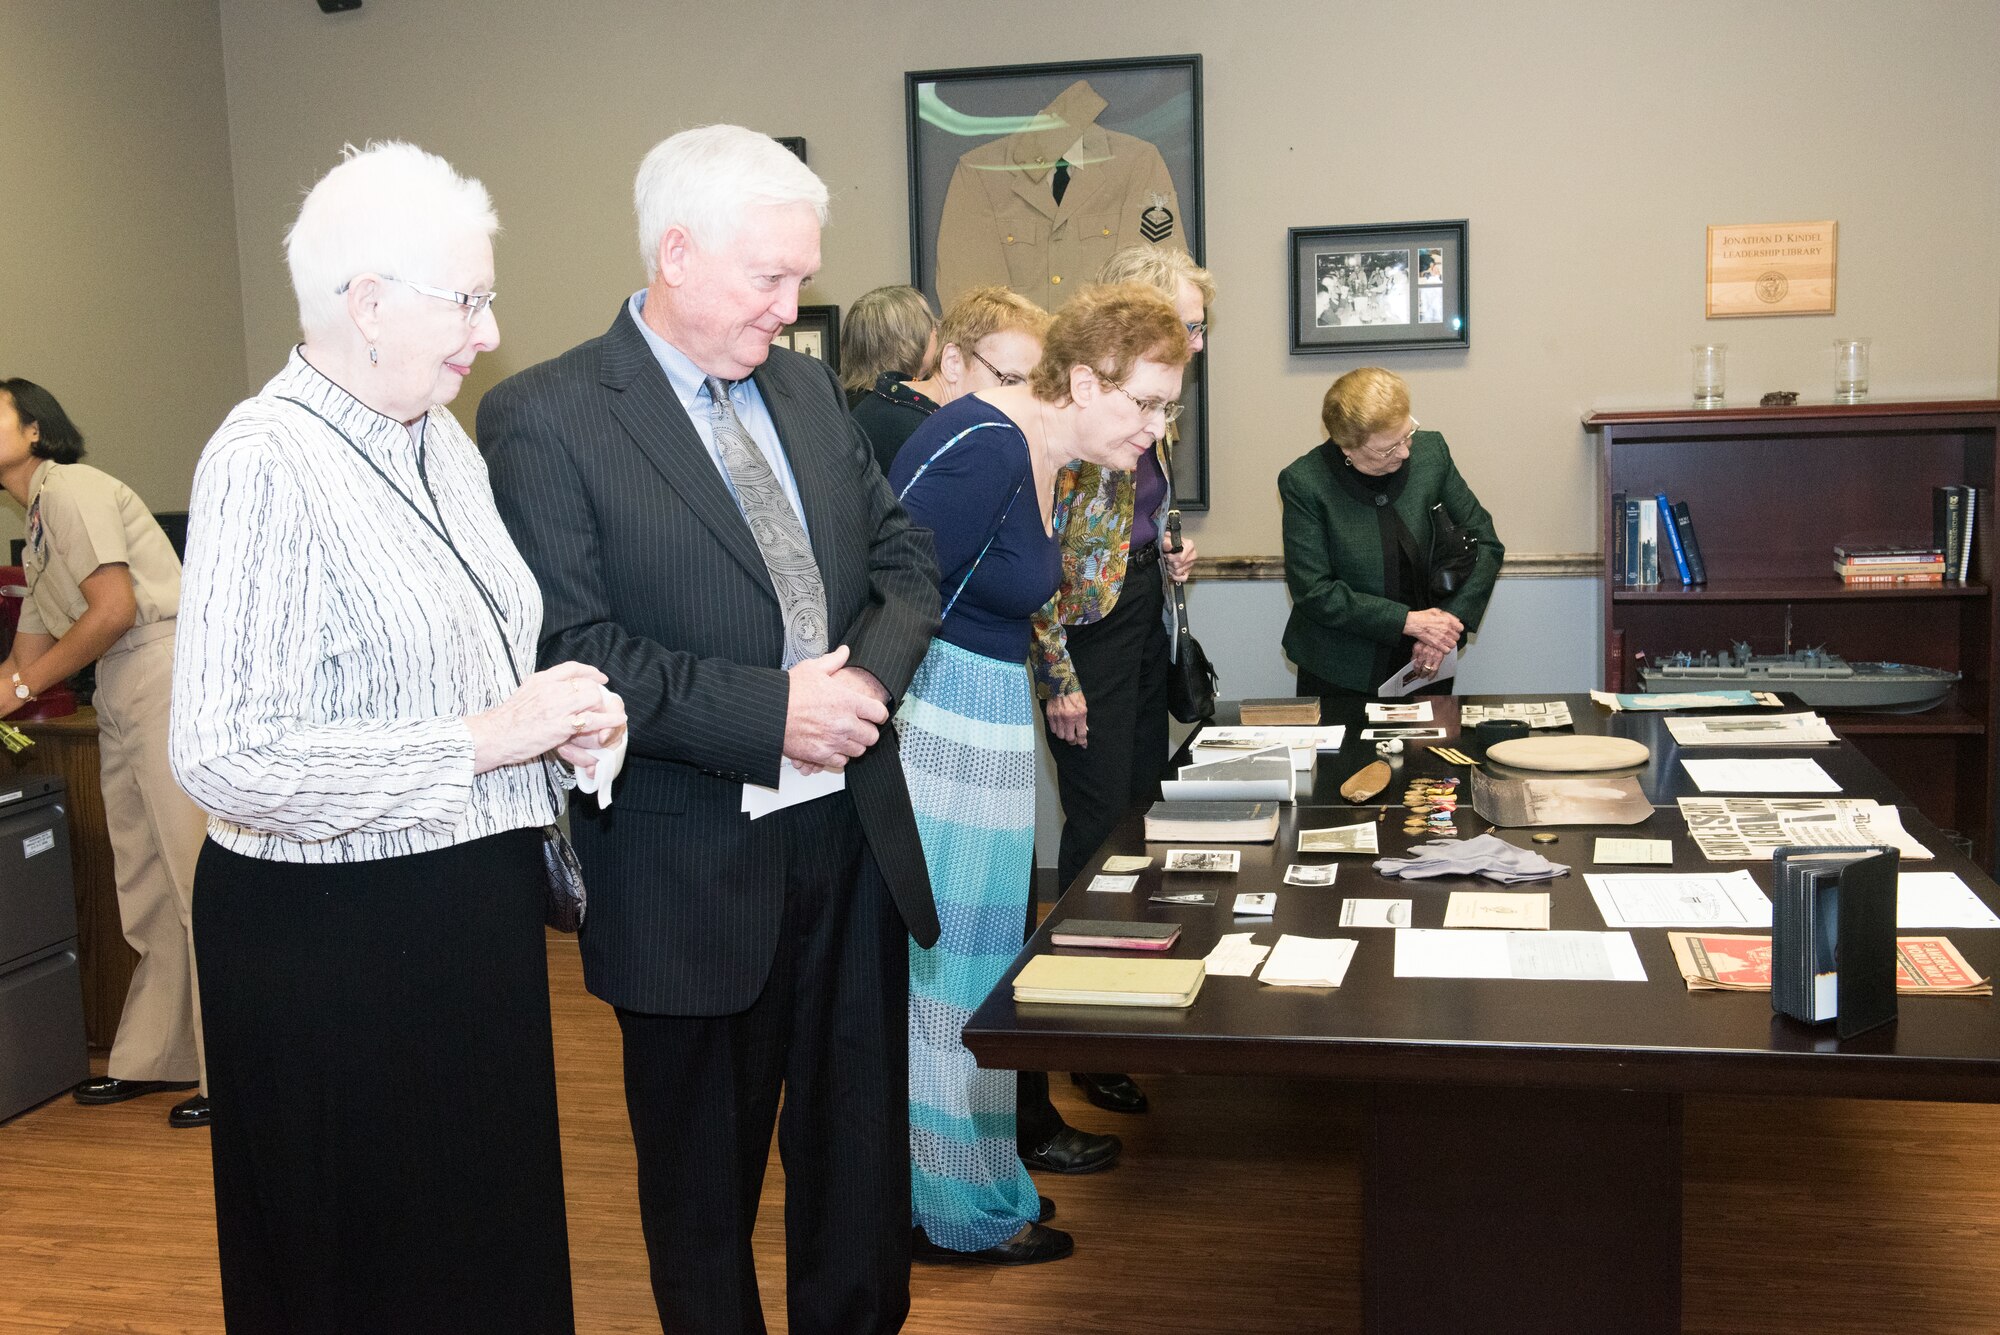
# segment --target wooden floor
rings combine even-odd
[[[1041,1182],[1079,1243],[1072,1260],[1024,1270],[918,1268],[909,1331],[976,1335],[1093,1335],[1098,1332],[1342,1333],[1358,1329],[1358,1169],[1353,1147],[1359,1119],[1351,1093],[1334,1084],[1157,1077],[1144,1080],[1155,1109],[1143,1118],[1118,1118],[1081,1105],[1060,1082],[1058,1099],[1076,1124],[1126,1136],[1126,1160],[1109,1174]],[[1708,1335],[1888,1333],[1991,1335],[2000,1329],[2000,1107],[1691,1098],[1686,1113],[1684,1330]],[[88,1109],[61,1097],[0,1126],[0,1333],[154,1335],[221,1330],[205,1134],[166,1126],[167,1095]],[[656,1332],[636,1214],[632,1152],[620,1093],[617,1026],[608,1009],[584,994],[573,938],[550,939],[571,1246],[581,1332]],[[772,1330],[782,1330],[781,1175],[774,1162],[757,1242]]]

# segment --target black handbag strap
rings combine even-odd
[[[1033,473],[1032,456],[1027,470],[988,533],[984,544],[975,556],[940,614],[940,622],[948,617],[1004,525],[1018,496]],[[899,505],[937,459],[941,457],[973,432],[985,427],[1000,427],[1007,423],[987,421],[975,424],[951,437],[924,461],[897,495]]]
[[[514,657],[503,614],[494,595],[474,569],[452,537],[445,522],[443,509],[430,485],[426,467],[426,448],[420,440],[417,451],[418,476],[437,516],[434,521],[347,432],[308,404],[291,396],[278,396],[314,416],[336,434],[378,477],[384,484],[440,542],[455,559],[475,590],[489,614],[497,634],[503,658],[515,679],[517,691],[524,683],[524,676]],[[543,772],[559,814],[563,804],[559,789],[543,760]]]

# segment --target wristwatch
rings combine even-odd
[[[34,699],[33,694],[28,686],[23,681],[19,673],[12,673],[13,691],[14,696],[17,700],[25,702]]]

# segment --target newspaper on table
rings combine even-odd
[[[1689,991],[1769,992],[1772,985],[1772,944],[1769,936],[1716,933],[1669,932],[1667,940]],[[1895,988],[1899,994],[1927,993],[1940,995],[1991,996],[1991,980],[1980,976],[1946,937],[1939,936],[1896,938],[1897,971]]]
[[[1567,703],[1563,701],[1517,702],[1495,704],[1463,704],[1460,708],[1460,728],[1471,728],[1483,722],[1499,719],[1519,720],[1527,723],[1532,730],[1573,726],[1573,720]]]
[[[1676,742],[1685,747],[1712,746],[1781,746],[1837,743],[1839,739],[1824,719],[1815,712],[1772,715],[1739,715],[1666,718],[1664,723]]]
[[[1775,849],[1791,846],[1853,847],[1882,844],[1895,845],[1904,859],[1929,860],[1935,856],[1904,830],[1897,810],[1870,799],[1846,798],[1737,796],[1733,797],[1682,797],[1677,801],[1690,835],[1709,861],[1765,861]]]

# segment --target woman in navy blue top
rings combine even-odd
[[[1036,718],[1028,662],[1031,618],[1055,592],[1062,577],[1060,544],[1050,529],[1055,474],[1073,458],[1126,471],[1163,435],[1189,353],[1186,330],[1171,304],[1150,287],[1125,285],[1086,290],[1057,313],[1029,382],[966,395],[927,419],[899,452],[888,478],[915,522],[933,531],[944,621],[896,716],[902,758],[941,920],[941,938],[932,950],[910,949],[910,1114],[916,1259],[1022,1264],[1058,1259],[1073,1250],[1070,1235],[1042,1225],[1043,1204],[1015,1145],[1015,1073],[979,1070],[960,1040],[962,1027],[1017,953],[1033,858]]]

